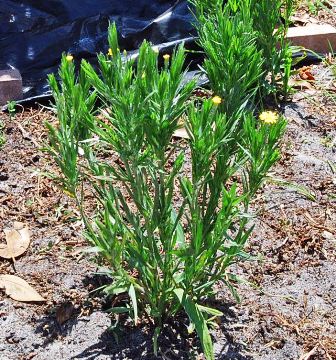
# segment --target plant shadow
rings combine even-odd
[[[107,297],[100,291],[95,290],[91,292],[91,289],[97,289],[109,283],[109,277],[93,274],[91,274],[84,277],[83,284],[85,291],[85,300],[80,301],[80,306],[74,304],[75,301],[68,299],[63,299],[51,308],[49,308],[47,314],[41,319],[37,321],[37,326],[35,330],[35,334],[40,335],[44,340],[42,346],[44,348],[49,344],[55,341],[56,339],[66,337],[72,334],[73,329],[80,321],[84,321],[82,315],[84,311],[89,314],[95,311],[103,309],[107,309],[109,304],[106,303]],[[99,299],[99,306],[95,309],[90,301],[91,295]]]
[[[92,360],[106,355],[110,359],[140,359],[145,360],[158,359],[175,360],[200,359],[201,347],[198,337],[194,334],[191,335],[187,332],[188,318],[180,316],[166,323],[159,338],[159,349],[157,357],[153,351],[153,347],[152,336],[154,332],[154,328],[145,324],[140,328],[128,326],[116,328],[112,332],[109,328],[101,334],[97,342],[84,349],[79,353],[75,354],[71,359],[79,359]],[[232,336],[225,329],[236,315],[230,308],[233,303],[227,303],[218,307],[223,313],[220,326],[221,334],[220,339],[213,335],[213,340],[216,344],[216,359],[225,360],[252,360],[252,357],[244,354],[244,350],[241,344],[234,343]]]
[[[45,348],[59,340],[81,342],[81,345],[73,347],[70,354],[68,353],[67,359],[80,359],[91,360],[102,357],[106,357],[110,359],[165,359],[169,360],[186,359],[200,359],[201,345],[196,333],[188,334],[189,318],[182,314],[168,321],[164,327],[158,340],[159,348],[157,357],[153,351],[153,338],[154,328],[148,322],[143,321],[141,326],[135,327],[126,316],[120,316],[118,326],[112,326],[111,319],[104,310],[111,308],[111,299],[98,290],[91,293],[99,300],[99,308],[91,309],[90,314],[82,317],[80,308],[72,308],[70,303],[65,301],[57,305],[56,309],[50,309],[50,313],[41,320],[35,330],[44,340],[40,347]],[[223,314],[219,321],[218,329],[211,331],[215,349],[215,358],[219,360],[233,359],[238,360],[253,360],[249,356],[244,354],[244,349],[242,345],[235,342],[229,330],[229,325],[238,321],[236,312],[231,309],[236,304],[225,299],[220,300],[213,300],[205,305],[219,309]],[[97,289],[109,283],[110,278],[94,275],[87,275],[83,281],[85,289]],[[103,328],[102,333],[99,328]]]
[[[172,342],[171,335],[164,331],[160,338],[160,346],[157,357],[153,352],[153,344],[150,336],[146,331],[140,330],[135,330],[123,334],[123,339],[117,342],[109,330],[105,330],[101,335],[98,342],[84,349],[70,358],[73,360],[79,359],[92,360],[106,355],[110,359],[117,359],[152,360],[157,359],[176,360],[180,359],[184,360],[191,359],[202,359],[198,356],[201,352],[199,342],[195,339],[176,338]],[[220,350],[216,352],[215,359],[226,360],[232,359],[239,360],[252,360],[252,357],[243,354],[243,350],[240,345],[232,343],[227,339],[224,343],[220,345]]]

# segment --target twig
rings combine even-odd
[[[16,123],[19,129],[22,134],[23,138],[30,141],[38,148],[40,148],[40,146],[36,140],[22,127],[20,123],[16,121]]]
[[[319,342],[320,345],[323,349],[325,352],[326,357],[327,355],[328,360],[332,360],[332,358],[329,354],[323,343]]]
[[[307,211],[303,214],[304,216],[310,224],[313,227],[324,230],[331,232],[329,233],[334,233],[336,230],[335,228],[331,228],[323,225],[318,224]]]
[[[307,353],[303,354],[299,359],[300,360],[309,360],[310,357],[314,355],[315,355],[316,352],[318,348],[317,344],[312,350]]]

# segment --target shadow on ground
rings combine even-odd
[[[188,317],[180,316],[170,321],[164,328],[159,338],[159,349],[158,356],[154,356],[152,337],[154,330],[150,325],[145,323],[138,327],[131,326],[128,319],[120,318],[118,326],[111,327],[111,318],[107,313],[100,310],[86,316],[80,316],[79,311],[75,310],[70,319],[61,326],[57,320],[55,311],[45,317],[39,322],[35,332],[41,336],[44,340],[39,349],[39,354],[49,354],[55,356],[61,356],[65,359],[83,359],[88,360],[99,359],[141,359],[145,360],[154,359],[196,359],[201,351],[201,346],[197,336],[188,334],[187,329],[189,322]],[[217,308],[224,314],[220,322],[220,331],[212,331],[215,347],[216,359],[224,360],[228,359],[245,360],[252,360],[252,358],[245,355],[242,345],[234,343],[232,338],[226,329],[230,323],[235,321],[236,315],[231,308],[234,304],[227,302],[217,302],[209,305]],[[216,338],[219,332],[221,333],[221,338]]]

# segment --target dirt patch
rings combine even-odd
[[[298,8],[295,14],[294,21],[296,24],[301,26],[313,23],[324,24],[329,24],[336,27],[336,15],[335,17],[336,9],[336,2],[333,0],[322,1],[310,0],[303,0]]]

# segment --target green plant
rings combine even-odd
[[[264,66],[265,74],[270,76],[270,86],[266,83],[266,91],[275,93],[278,90],[276,86],[278,82],[282,82],[282,89],[286,97],[289,91],[288,81],[291,73],[292,51],[289,43],[286,38],[287,33],[290,23],[290,19],[293,14],[294,6],[294,0],[251,0],[251,15],[253,19],[253,27],[257,34],[257,46],[262,52],[264,60]]]
[[[330,51],[328,55],[323,59],[322,60],[326,67],[329,68],[332,75],[334,80],[336,80],[336,59],[335,52],[331,45],[332,44],[329,44],[330,48]]]
[[[306,0],[306,4],[310,13],[314,15],[317,15],[320,10],[324,8],[324,6],[323,1],[319,0]]]
[[[286,36],[293,10],[293,0],[229,0],[225,5],[223,0],[218,0],[215,6],[201,0],[190,0],[193,6],[196,20],[195,24],[199,37],[199,43],[205,54],[204,70],[208,77],[212,89],[223,97],[224,103],[230,104],[234,101],[238,101],[244,104],[246,99],[251,102],[259,89],[259,99],[261,94],[266,95],[279,92],[279,82],[282,87],[282,91],[286,97],[290,89],[288,84],[291,71],[292,51],[290,45],[286,40]],[[232,108],[237,108],[235,103]]]
[[[16,105],[17,107],[16,101],[8,101],[7,104],[7,109],[10,117],[10,121],[11,120],[15,119],[16,113]]]
[[[59,126],[57,131],[50,123],[46,124],[49,131],[49,135],[50,145],[47,149],[51,154],[59,167],[64,176],[58,178],[65,190],[74,195],[76,191],[76,187],[78,183],[79,172],[77,169],[78,156],[82,149],[79,145],[79,141],[87,139],[90,133],[89,128],[96,99],[96,93],[90,91],[90,86],[83,72],[81,71],[78,79],[76,79],[74,66],[72,56],[63,55],[59,72],[59,78],[62,80],[60,88],[54,75],[52,74],[48,76],[49,83],[56,104],[55,111],[57,114]]]
[[[6,140],[5,141],[4,130],[4,125],[2,120],[0,117],[0,149],[3,146]]]
[[[50,139],[49,151],[59,165],[63,175],[63,184],[68,184],[80,207],[86,227],[86,236],[103,261],[112,282],[104,290],[110,295],[128,294],[128,299],[111,308],[111,312],[129,314],[137,325],[146,316],[153,325],[154,352],[158,352],[158,338],[167,320],[183,311],[188,315],[190,322],[189,330],[197,332],[207,359],[214,359],[212,343],[208,327],[212,326],[214,317],[222,315],[219,311],[207,306],[207,302],[215,293],[215,285],[222,282],[227,285],[238,300],[235,284],[239,279],[229,268],[238,260],[250,257],[243,250],[252,230],[248,216],[249,203],[261,185],[269,169],[279,157],[278,144],[285,127],[284,119],[273,112],[264,112],[259,120],[243,105],[254,93],[255,76],[240,89],[245,92],[231,105],[223,104],[220,97],[202,101],[190,100],[196,81],[184,82],[185,51],[182,45],[170,56],[165,54],[163,68],[159,67],[158,55],[146,41],[141,45],[137,61],[130,57],[122,58],[119,49],[116,27],[112,25],[109,30],[110,52],[98,55],[99,73],[86,61],[82,61],[81,74],[77,80],[73,75],[72,59],[68,61],[63,57],[60,69],[61,87],[56,86],[54,77],[49,78],[54,94],[59,120],[58,128],[48,124]],[[189,135],[190,171],[184,154],[185,150],[171,140],[179,125],[183,118]],[[97,209],[91,218],[85,210],[86,198],[84,187],[91,189],[97,200]],[[101,106],[95,114],[86,103],[88,95],[78,89],[87,89],[88,82],[91,86],[90,96],[98,96]],[[71,111],[65,111],[64,98],[84,111],[74,117]],[[81,138],[75,130],[82,125],[95,140]],[[236,59],[241,70],[250,60],[247,55]],[[259,53],[252,52],[259,73]],[[78,150],[81,146],[83,158],[78,159]],[[72,81],[68,81],[70,70]],[[232,81],[232,93],[235,85]]]
[[[335,80],[336,78],[336,60],[335,63],[331,65],[331,71],[334,78]]]
[[[16,105],[17,105],[15,101],[11,101],[7,102],[7,108],[9,115],[10,121],[14,120],[16,116]],[[0,148],[4,145],[6,141],[4,131],[5,126],[1,118],[0,119]]]
[[[259,88],[260,83],[264,74],[262,51],[257,48],[257,32],[253,30],[253,23],[250,11],[249,1],[230,1],[225,5],[218,6],[214,9],[211,7],[206,8],[203,0],[196,0],[191,2],[194,6],[196,17],[195,25],[199,36],[199,44],[205,55],[204,70],[209,80],[211,89],[223,99],[221,106],[223,112],[230,116],[238,109],[242,109],[247,107],[248,102],[253,103]],[[223,0],[218,2],[223,4]]]

